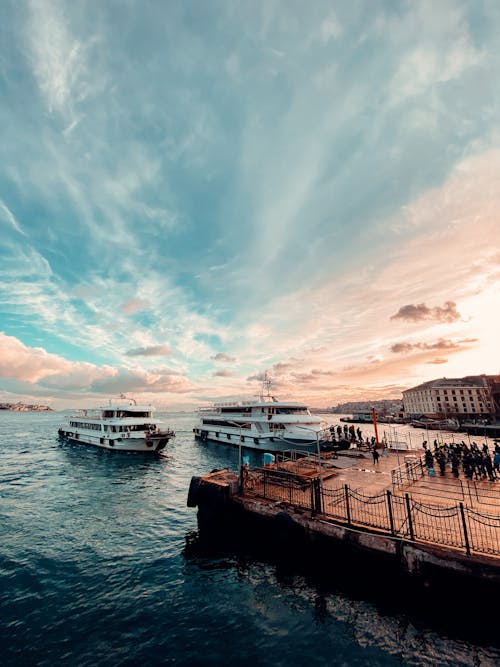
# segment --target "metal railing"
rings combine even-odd
[[[500,556],[500,516],[488,514],[475,509],[461,501],[452,503],[448,506],[421,503],[408,493],[398,494],[389,490],[374,496],[367,496],[345,485],[334,488],[322,488],[318,477],[311,478],[280,470],[260,469],[246,470],[242,480],[242,489],[245,494],[285,503],[354,527],[376,530],[398,538],[463,549],[469,555],[473,553]]]

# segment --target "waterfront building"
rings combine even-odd
[[[403,404],[405,415],[410,418],[425,415],[432,417],[447,418],[453,417],[461,421],[480,419],[495,419],[500,417],[500,376],[479,375],[460,378],[445,378],[429,381],[403,392]]]

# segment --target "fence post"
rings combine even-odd
[[[267,473],[265,469],[263,472],[263,486],[264,498],[267,498],[266,485],[267,477]]]
[[[391,534],[393,535],[395,534],[394,527],[393,515],[392,506],[392,495],[390,490],[387,490],[387,497],[388,509],[390,525]]]
[[[466,521],[463,503],[461,501],[459,504],[462,521],[464,536],[466,552],[467,555],[470,555],[470,548],[467,529]]]
[[[410,537],[410,538],[413,542],[415,538],[414,535],[413,526],[411,513],[410,500],[408,493],[406,493],[405,496],[407,512]]]
[[[323,501],[322,492],[322,485],[319,478],[317,479],[316,480],[316,495],[317,501],[316,503],[317,511],[320,515],[322,512],[322,505]]]
[[[349,488],[347,484],[344,487],[345,492],[346,510],[346,516],[348,525],[351,525],[350,504],[349,506]]]

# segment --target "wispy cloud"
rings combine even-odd
[[[165,345],[152,345],[154,346],[134,348],[129,350],[124,354],[127,356],[143,356],[147,357],[160,356],[166,356],[172,354],[172,351],[169,346]]]
[[[222,352],[220,352],[210,358],[218,362],[222,362],[226,363],[235,362],[236,358],[226,353]]]
[[[78,121],[74,114],[76,105],[82,102],[89,92],[91,76],[86,62],[85,45],[72,34],[64,7],[57,2],[48,2],[44,0],[32,0],[30,4],[31,15],[30,28],[28,33],[33,71],[41,92],[45,98],[49,111],[60,112],[68,117],[70,124],[67,129],[73,129]]]
[[[14,230],[23,235],[25,235],[25,233],[22,229],[20,225],[13,214],[9,209],[5,203],[0,199],[0,218],[13,228]]]
[[[130,299],[121,306],[122,311],[127,314],[133,314],[139,312],[143,310],[147,310],[151,305],[147,299],[143,299],[135,297]]]
[[[214,377],[222,377],[224,378],[233,376],[233,373],[231,371],[225,370],[218,370],[220,371],[215,371],[213,374]]]

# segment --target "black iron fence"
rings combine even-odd
[[[306,477],[279,470],[263,468],[244,472],[242,479],[244,493],[271,500],[281,502],[319,514],[348,525],[381,531],[395,537],[447,546],[465,550],[467,554],[476,553],[500,555],[500,516],[484,513],[461,501],[446,506],[421,503],[408,493],[400,494],[389,490],[374,496],[367,496],[345,485],[326,489],[319,477]]]

